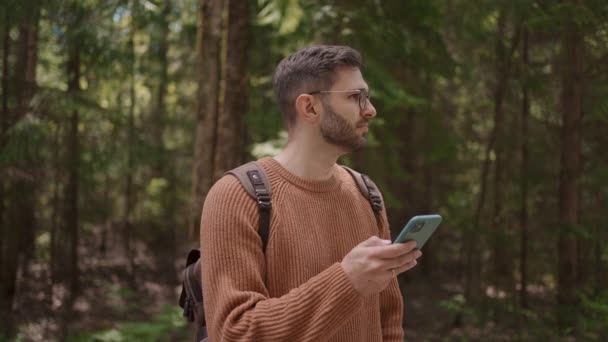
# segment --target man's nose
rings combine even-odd
[[[361,113],[362,116],[368,119],[370,119],[376,116],[377,113],[375,108],[371,102],[372,101],[368,99],[367,105],[366,105],[364,110]]]

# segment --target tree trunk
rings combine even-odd
[[[79,230],[79,193],[80,179],[79,175],[80,157],[80,146],[78,134],[79,118],[79,113],[78,109],[73,109],[69,120],[69,124],[66,134],[67,158],[67,182],[64,196],[65,202],[64,229],[66,237],[67,249],[66,259],[61,264],[67,266],[67,279],[69,292],[64,307],[65,320],[63,322],[62,335],[67,337],[67,331],[69,323],[72,319],[72,313],[73,305],[80,292],[78,260]],[[69,96],[74,98],[80,95],[80,84],[81,48],[79,38],[74,38],[68,44],[68,59],[67,63],[68,89]]]
[[[528,227],[528,181],[529,173],[528,171],[529,165],[528,126],[530,110],[528,83],[529,75],[528,38],[528,28],[526,27],[523,33],[523,38],[522,59],[524,71],[524,75],[522,83],[522,108],[521,131],[522,136],[521,147],[521,184],[520,229],[520,304],[522,308],[528,308],[527,289],[527,249]]]
[[[2,58],[2,94],[0,118],[0,148],[4,145],[6,133],[8,129],[8,119],[9,115],[8,102],[9,91],[8,86],[8,80],[9,76],[8,69],[10,46],[11,39],[9,33],[10,33],[9,16],[8,10],[5,9],[4,16],[4,22],[2,34],[2,49],[3,53]],[[3,173],[3,170],[0,166],[0,241],[4,241],[5,219],[4,221],[5,205],[4,200],[5,196],[4,181],[6,177]],[[2,268],[2,259],[0,259],[0,271]],[[2,253],[1,244],[0,246],[0,253]]]
[[[10,336],[15,332],[14,319],[12,307],[13,301],[16,293],[17,277],[19,262],[20,257],[23,255],[20,244],[21,240],[20,229],[31,229],[35,222],[33,213],[35,212],[33,197],[35,189],[33,177],[29,174],[26,176],[20,176],[9,189],[9,193],[10,199],[7,214],[7,226],[2,243],[2,268],[0,276],[0,313],[2,332],[6,332]],[[31,150],[26,153],[31,153]]]
[[[505,225],[505,213],[503,207],[504,194],[503,193],[505,162],[508,158],[506,148],[504,104],[509,81],[511,77],[511,67],[514,53],[517,49],[520,33],[520,28],[518,24],[510,38],[510,44],[507,49],[504,45],[504,38],[506,37],[507,15],[503,9],[499,16],[497,27],[498,34],[496,44],[496,82],[494,97],[495,162],[493,224],[493,240],[494,282],[497,291],[505,291],[512,288],[512,279],[506,271],[510,269],[513,256],[509,254],[509,230]]]
[[[494,181],[493,235],[492,246],[494,265],[494,276],[496,284],[502,275],[501,271],[505,270],[506,260],[504,247],[499,243],[504,235],[502,224],[502,176],[503,166],[501,160],[503,152],[502,143],[502,136],[504,116],[503,105],[507,83],[510,76],[510,71],[512,56],[517,46],[519,38],[518,30],[513,34],[509,50],[505,51],[503,43],[506,20],[504,10],[501,10],[497,23],[497,33],[496,55],[497,59],[496,72],[496,84],[494,94],[494,125],[487,144],[481,172],[481,185],[479,199],[473,216],[473,227],[465,232],[465,262],[467,266],[465,273],[465,298],[469,301],[476,302],[481,283],[481,260],[479,260],[479,232],[484,205],[486,201],[488,177],[490,172],[491,154],[494,151],[496,157]]]
[[[63,126],[61,121],[58,120],[54,138],[53,153],[54,176],[53,199],[52,218],[50,236],[50,257],[51,293],[53,290],[54,285],[60,281],[57,276],[60,272],[58,268],[61,263],[61,242],[59,241],[61,238],[60,228],[61,224],[61,213],[62,209],[60,192],[64,170],[62,167],[61,153],[60,151],[62,146],[61,139],[63,135]]]
[[[577,243],[573,230],[575,225],[579,223],[578,210],[578,199],[579,179],[581,167],[581,133],[583,90],[583,72],[584,38],[579,27],[572,17],[568,17],[562,31],[562,89],[561,94],[562,116],[561,145],[561,158],[559,196],[559,220],[560,218],[558,245],[558,286],[557,290],[558,310],[558,322],[561,329],[574,327],[575,323],[577,278]],[[566,1],[574,6],[580,6],[580,1]]]
[[[16,291],[17,276],[20,263],[23,275],[27,276],[27,266],[34,250],[34,235],[36,223],[36,210],[35,206],[36,184],[34,146],[28,143],[22,148],[25,152],[23,158],[15,163],[14,167],[19,170],[18,175],[11,178],[8,188],[4,190],[4,182],[0,182],[0,234],[1,238],[0,245],[0,325],[2,335],[11,336],[15,331],[13,318],[12,305]],[[9,93],[8,89],[10,41],[8,20],[4,25],[3,42],[3,81],[2,118],[1,123],[0,138],[4,140],[6,132],[12,124],[24,116],[27,111],[35,90],[36,78],[37,49],[39,12],[40,8],[36,5],[31,8],[31,16],[20,25],[18,42],[16,51],[14,92],[15,100],[14,115],[9,115],[8,100]],[[4,209],[4,194],[6,190],[10,199],[8,207]],[[6,179],[3,174],[2,180]]]
[[[594,227],[594,236],[597,237],[594,242],[593,262],[594,266],[593,268],[595,277],[594,282],[594,295],[599,296],[605,290],[608,285],[608,276],[606,271],[605,262],[602,258],[602,253],[605,248],[605,240],[606,232],[602,228],[600,224],[596,224]],[[606,208],[607,201],[605,195],[597,193],[599,208]],[[604,215],[600,215],[602,218],[599,220],[602,220]],[[604,126],[608,129],[608,125]]]
[[[2,115],[0,118],[0,146],[4,146],[6,136],[5,135],[8,129],[9,119],[8,99],[9,95],[9,57],[11,46],[10,31],[11,27],[9,23],[9,13],[7,10],[4,14],[3,37],[2,73]],[[2,218],[3,206],[0,210],[0,221]],[[0,206],[4,205],[0,200]]]
[[[17,265],[12,262],[13,252],[6,249],[11,246],[8,238],[9,230],[5,218],[5,178],[4,171],[0,166],[0,332],[0,340],[10,340],[14,334],[15,330],[13,325],[12,312],[12,304],[14,296],[14,279],[17,271],[11,269]],[[8,98],[9,94],[8,87],[8,58],[10,51],[10,27],[8,19],[9,13],[5,10],[4,17],[5,21],[3,26],[2,39],[3,44],[2,47],[3,52],[2,61],[2,103],[0,121],[0,147],[4,146],[6,132],[8,128]],[[8,267],[8,266],[14,264],[14,266]]]
[[[576,284],[588,284],[590,275],[592,271],[592,265],[591,261],[592,257],[593,242],[586,238],[578,234],[576,240],[577,260],[576,265],[576,277],[577,275]],[[582,185],[578,186],[577,198],[577,216],[580,222],[584,208],[583,195],[584,190]],[[581,226],[585,233],[589,234],[593,234],[592,228],[585,226]],[[584,156],[581,150],[581,162],[580,160],[581,170],[584,163]],[[590,236],[596,236],[595,234]]]
[[[463,247],[465,251],[464,256],[465,261],[464,280],[464,296],[467,302],[476,303],[479,298],[481,271],[482,266],[479,253],[480,249],[480,232],[481,218],[487,194],[487,182],[490,165],[490,155],[494,145],[495,137],[495,133],[493,130],[486,147],[485,156],[480,175],[481,180],[480,193],[473,219],[473,225],[465,231]],[[460,314],[456,320],[456,325],[460,325]]]
[[[15,81],[18,91],[16,91],[16,114],[11,123],[16,122],[25,115],[28,109],[29,103],[32,98],[35,91],[35,85],[37,57],[38,25],[40,9],[35,4],[31,10],[32,14],[19,28],[19,41],[17,49],[17,56],[15,68]]]
[[[40,8],[35,2],[31,9],[31,16],[26,19],[19,27],[19,38],[16,52],[15,73],[15,108],[12,120],[8,123],[9,127],[14,124],[22,118],[28,113],[30,102],[35,92],[37,55],[38,25]],[[32,224],[21,227],[18,243],[20,254],[20,262],[22,266],[21,270],[27,274],[27,265],[33,254],[34,244],[35,226],[32,220]],[[31,174],[34,167],[34,156],[30,154],[28,149],[27,157],[21,161],[19,166],[25,174]],[[38,179],[33,175],[29,180],[20,179],[17,187],[25,187],[29,188],[32,184],[25,184],[19,183],[23,181],[32,182]],[[29,193],[29,199],[33,203],[27,207],[33,206],[34,198],[34,193]]]
[[[422,130],[420,117],[412,108],[404,109],[405,116],[394,129],[405,137],[398,148],[399,164],[406,176],[396,180],[398,192],[396,195],[404,199],[403,204],[402,217],[398,217],[392,218],[397,220],[398,225],[402,225],[418,212],[418,199],[421,194],[419,188],[419,184],[415,176],[419,173],[419,161],[418,151],[410,147],[416,146],[420,138],[420,133]],[[406,80],[414,75],[409,75],[404,72],[400,77],[401,80]]]
[[[419,153],[418,161],[419,160],[418,170],[420,171],[416,177],[415,182],[422,185],[420,187],[417,214],[428,214],[433,212],[433,182],[434,178],[433,171],[435,169],[431,163],[431,158],[429,158],[423,153]],[[428,114],[423,121],[421,129],[422,135],[421,141],[424,146],[431,146],[432,142],[432,136],[433,124],[431,116],[433,112],[433,101],[435,85],[429,70],[424,70],[424,96],[427,100],[427,104],[425,110]],[[435,267],[435,245],[432,239],[425,246],[425,252],[421,258],[421,269],[424,275],[430,277],[432,271]]]
[[[505,265],[507,255],[505,243],[506,235],[505,227],[503,225],[503,180],[504,138],[503,134],[504,128],[504,110],[503,106],[508,78],[506,67],[506,53],[503,41],[505,35],[506,15],[502,10],[497,22],[496,52],[496,61],[494,99],[494,128],[496,138],[494,152],[495,156],[494,169],[494,180],[493,189],[494,193],[493,204],[493,215],[491,236],[493,256],[493,279],[492,283],[496,287],[496,291],[504,290],[506,280],[505,270],[509,268]]]
[[[175,185],[172,169],[166,155],[162,139],[165,127],[166,106],[165,102],[168,80],[168,59],[167,55],[169,47],[168,39],[169,33],[169,16],[171,12],[171,4],[170,0],[165,0],[162,9],[159,20],[159,47],[157,56],[159,64],[160,77],[152,123],[155,144],[156,162],[153,168],[153,177],[164,179],[168,183],[161,194],[161,213],[154,228],[155,246],[161,247],[161,253],[157,253],[157,263],[162,274],[168,285],[174,284],[178,280],[175,272],[174,261],[176,257],[176,235],[175,224],[173,223],[175,206],[173,204],[176,200],[174,191]]]
[[[249,4],[245,1],[230,0],[228,10],[227,55],[225,67],[226,71],[225,94],[223,102],[223,109],[218,121],[218,135],[217,148],[215,152],[214,173],[214,179],[219,179],[228,170],[238,166],[244,148],[241,134],[244,116],[247,109],[248,80],[247,75],[249,20]]]
[[[131,19],[130,35],[128,43],[130,58],[130,67],[129,104],[127,127],[127,155],[126,166],[127,170],[125,190],[124,215],[122,228],[123,230],[123,247],[126,259],[127,275],[128,282],[131,289],[136,289],[137,285],[136,278],[136,271],[132,241],[132,232],[133,228],[131,220],[134,202],[133,176],[135,171],[134,162],[135,134],[135,112],[137,100],[135,90],[136,66],[136,55],[134,43],[136,29],[134,19],[138,10],[138,0],[133,0],[132,5],[132,11],[133,15]]]
[[[434,176],[432,167],[427,160],[423,166],[423,176],[418,180],[424,184],[422,201],[420,209],[420,214],[427,214],[434,212],[433,199],[434,192],[433,185]],[[421,262],[422,273],[429,277],[435,268],[436,262],[436,255],[435,240],[432,239],[425,244],[425,250]]]
[[[168,60],[167,56],[168,50],[168,42],[169,28],[168,17],[171,11],[171,3],[165,0],[159,20],[159,28],[160,34],[159,38],[158,54],[157,56],[159,65],[160,77],[159,83],[156,95],[155,104],[152,114],[152,141],[156,155],[156,160],[153,166],[153,177],[163,177],[164,165],[164,148],[163,144],[164,124],[166,112],[165,99],[167,90],[168,78]]]
[[[200,9],[198,23],[197,48],[198,62],[198,86],[195,121],[196,125],[195,132],[192,191],[193,195],[190,219],[190,230],[189,235],[192,240],[197,240],[199,231],[201,210],[206,196],[214,180],[214,166],[217,137],[217,128],[221,63],[221,25],[223,6],[223,0],[200,0]]]

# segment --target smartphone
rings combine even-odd
[[[411,240],[415,240],[417,244],[416,248],[421,249],[431,236],[442,221],[442,217],[436,213],[431,215],[421,215],[412,217],[402,230],[393,243],[399,243]]]

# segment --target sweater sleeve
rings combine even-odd
[[[236,179],[231,176],[225,176],[216,183],[207,196],[202,213],[201,228],[202,271],[204,295],[204,305],[210,341],[319,341],[331,337],[362,305],[363,299],[353,287],[339,263],[335,263],[300,286],[279,298],[270,298],[264,281],[266,269],[261,240],[257,232],[259,215],[257,205],[247,194]]]
[[[394,278],[387,287],[380,294],[380,305],[381,321],[383,341],[398,341],[400,342],[404,340],[403,319],[404,304],[397,278]],[[382,212],[382,221],[381,234],[383,239],[391,239],[391,235],[388,226],[388,221],[385,209]]]

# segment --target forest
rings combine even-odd
[[[177,304],[186,252],[199,244],[200,213],[208,190],[226,171],[251,160],[274,155],[286,144],[286,132],[272,90],[272,72],[281,59],[301,48],[317,44],[349,45],[361,52],[372,101],[379,115],[371,122],[367,149],[343,157],[339,161],[369,175],[382,191],[393,235],[398,233],[411,216],[438,212],[445,220],[427,245],[417,268],[398,277],[406,308],[403,323],[407,341],[598,341],[608,339],[608,195],[608,2],[604,0],[77,0],[0,0],[0,341],[190,341],[192,331]]]

